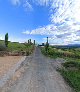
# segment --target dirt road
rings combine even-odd
[[[65,83],[61,75],[57,72],[55,68],[53,68],[50,62],[50,59],[49,59],[42,55],[39,48],[36,48],[36,49],[33,55],[32,54],[32,59],[29,63],[26,59],[26,62],[28,62],[28,65],[26,71],[21,79],[17,81],[16,85],[15,83],[12,87],[10,87],[8,91],[5,92],[71,92],[71,88]],[[57,62],[55,61],[54,61],[52,62]]]

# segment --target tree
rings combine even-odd
[[[8,47],[8,33],[6,33],[5,36],[5,46]]]

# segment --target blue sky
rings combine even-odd
[[[62,45],[71,44],[80,44],[80,1],[78,0],[4,0],[6,1],[0,0],[0,39],[4,39],[4,36],[8,31],[9,35],[9,40],[11,41],[15,41],[24,42],[30,39],[34,40],[35,39],[37,43],[39,43],[46,42],[46,38],[48,35],[49,39],[49,43],[52,44]]]

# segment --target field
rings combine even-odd
[[[24,43],[14,42],[10,42],[10,40],[7,48],[6,48],[4,44],[4,41],[0,40],[0,51],[5,51],[15,53],[24,52],[22,53],[26,52],[26,55],[28,55],[32,53],[34,49],[34,45],[32,44]]]
[[[11,42],[9,41],[8,47],[5,47],[4,41],[2,40],[0,40],[0,77],[4,75],[12,66],[15,66],[13,65],[19,62],[20,59],[21,61],[22,56],[23,58],[22,54],[18,54],[21,53],[23,53],[23,56],[25,52],[26,54],[24,55],[29,55],[33,52],[34,48],[34,45],[32,44],[23,43],[15,42]],[[10,54],[5,54],[5,52],[8,53]]]
[[[67,61],[62,64],[63,67],[60,69],[59,70],[59,71],[64,78],[69,84],[70,84],[71,88],[72,86],[75,92],[80,92],[80,48],[63,48],[49,47],[47,52],[46,53],[45,48],[42,48],[42,53],[47,56],[55,59],[58,58],[62,58],[66,60]]]

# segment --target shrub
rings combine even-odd
[[[6,51],[7,49],[5,45],[0,45],[0,51]]]
[[[75,91],[76,92],[80,92],[80,71],[75,71],[62,69],[61,71],[60,69],[60,71],[64,78],[64,79],[70,84],[71,88],[72,86]],[[73,92],[74,92],[74,91],[73,90]]]
[[[80,62],[74,61],[69,61],[71,62],[67,62],[63,63],[63,66],[66,68],[70,67],[74,67],[78,69],[80,69]]]

